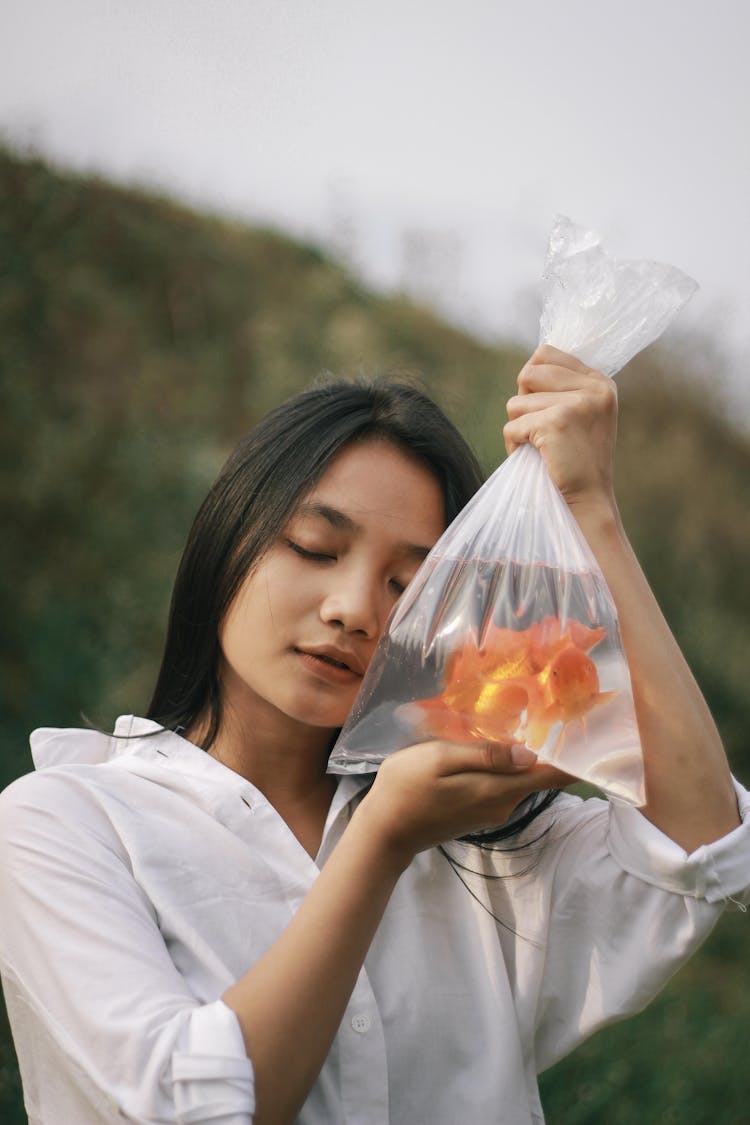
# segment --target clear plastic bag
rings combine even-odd
[[[371,772],[394,750],[435,738],[466,742],[493,740],[524,742],[544,760],[598,786],[611,796],[640,806],[644,801],[643,763],[627,664],[620,639],[615,607],[595,558],[536,450],[527,444],[514,452],[494,473],[444,533],[401,598],[378,645],[353,708],[330,757],[330,773]],[[695,283],[678,270],[656,263],[615,261],[604,252],[596,235],[558,216],[551,234],[545,272],[540,340],[577,356],[587,365],[611,375],[658,335],[696,289]]]

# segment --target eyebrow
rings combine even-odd
[[[338,531],[344,531],[350,533],[356,533],[362,530],[361,526],[345,513],[328,505],[315,502],[305,502],[298,507],[297,514],[304,516],[314,516],[322,518],[328,522],[331,527]],[[432,548],[405,541],[398,544],[396,548],[397,553],[420,561],[425,559]]]

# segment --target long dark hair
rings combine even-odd
[[[351,380],[326,380],[275,408],[244,437],[227,461],[195,517],[177,574],[172,597],[164,655],[147,717],[172,730],[201,729],[203,749],[208,750],[216,739],[223,715],[219,676],[219,629],[223,618],[248,573],[277,538],[303,496],[316,484],[338,452],[348,445],[368,439],[385,440],[425,465],[434,475],[443,491],[446,525],[452,521],[480,486],[484,476],[473,452],[455,426],[426,394],[406,381],[362,378]],[[513,831],[522,826],[514,817]]]

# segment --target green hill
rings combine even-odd
[[[0,149],[0,385],[2,430],[0,492],[5,532],[0,538],[4,625],[1,648],[0,786],[30,767],[25,736],[34,725],[79,725],[81,710],[102,725],[121,711],[143,710],[158,663],[172,575],[194,510],[232,443],[269,408],[323,371],[407,371],[417,374],[472,441],[489,470],[499,460],[504,404],[524,355],[514,346],[493,349],[403,298],[374,294],[316,246],[194,212],[165,199],[53,169],[42,161]],[[621,441],[617,471],[624,518],[661,603],[710,701],[738,774],[750,779],[750,701],[745,678],[750,612],[748,513],[750,509],[750,442],[716,411],[701,375],[702,359],[650,348],[621,375]],[[730,919],[664,1003],[693,1004],[698,1014],[682,1021],[661,1003],[638,1022],[643,1050],[627,1054],[646,1065],[660,1054],[657,1038],[668,1024],[675,1059],[696,1057],[700,1022],[714,1020],[717,1004],[726,1015],[726,1031],[713,1031],[713,1063],[728,1116],[688,1116],[699,1100],[680,1067],[685,1109],[679,1118],[655,1112],[653,1120],[730,1122],[741,1066],[731,1073],[732,1049],[750,1012],[726,982],[739,970],[739,930]],[[588,1071],[585,1051],[554,1071],[546,1087],[555,1122],[634,1122],[638,1082],[629,1069],[594,1054]],[[20,1122],[12,1062],[0,1064],[0,1119]],[[572,1080],[592,1091],[608,1090],[620,1108],[600,1115],[599,1103],[562,1093]]]

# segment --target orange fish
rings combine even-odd
[[[572,619],[562,626],[559,618],[550,616],[522,631],[490,626],[480,645],[474,632],[447,659],[444,688],[437,696],[410,704],[408,712],[428,735],[456,741],[522,741],[534,751],[543,748],[553,724],[581,720],[594,707],[611,698],[614,692],[600,693],[595,662],[586,654],[607,635],[603,628],[591,629]]]

